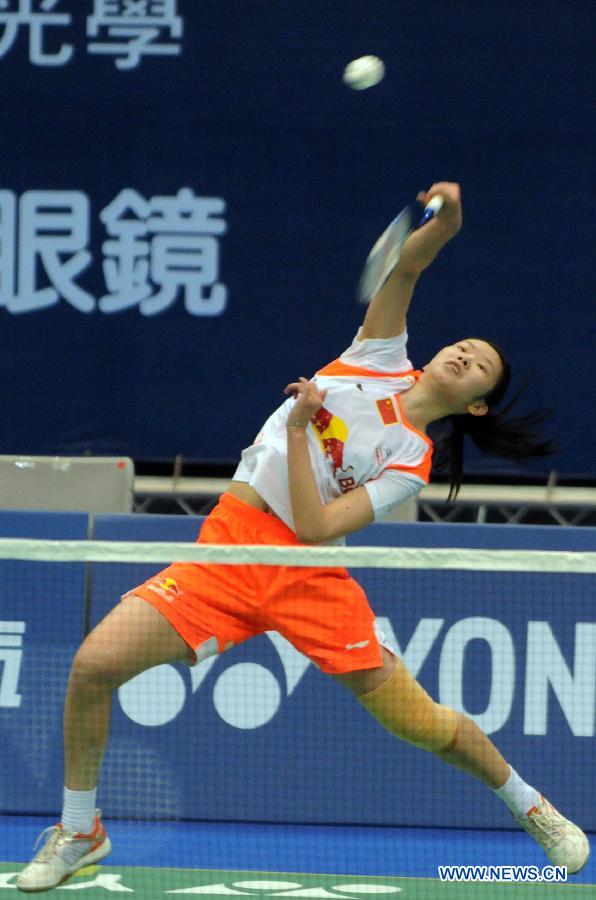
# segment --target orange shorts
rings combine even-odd
[[[188,662],[192,665],[206,657],[221,652],[268,630],[277,631],[324,672],[336,674],[382,666],[381,647],[374,628],[375,616],[362,589],[343,568],[313,568],[281,566],[174,563],[124,596],[141,596],[163,614],[190,647]],[[224,494],[204,522],[198,539],[200,543],[220,544],[297,545],[296,536],[279,518],[256,509],[229,494]]]

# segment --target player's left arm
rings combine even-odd
[[[460,186],[456,183],[440,182],[432,185],[428,192],[419,192],[417,199],[425,206],[435,195],[441,195],[444,200],[443,206],[433,219],[421,228],[412,232],[403,246],[398,264],[383,287],[374,297],[368,307],[360,338],[389,338],[403,333],[406,327],[406,316],[419,276],[433,261],[445,244],[455,236],[461,228],[462,218]]]
[[[313,473],[308,446],[307,431],[310,420],[320,408],[326,396],[326,391],[320,391],[315,383],[301,377],[300,382],[289,384],[284,391],[298,397],[287,422],[288,475],[291,506],[295,532],[299,541],[306,543],[318,543],[325,542],[363,528],[374,520],[374,512],[366,489],[362,487],[354,489],[326,504],[322,504]]]

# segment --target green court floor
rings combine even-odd
[[[154,869],[129,867],[95,866],[82,871],[56,890],[62,893],[75,891],[85,900],[96,900],[125,895],[138,900],[152,900],[179,895],[213,898],[241,896],[250,897],[332,898],[348,900],[370,900],[374,898],[400,896],[414,900],[433,900],[441,898],[476,898],[480,900],[513,896],[538,900],[551,897],[555,900],[585,900],[596,897],[596,885],[496,883],[443,883],[433,878],[391,878],[383,876],[365,877],[361,876],[242,871],[202,870],[164,868]],[[8,863],[0,865],[0,898],[15,896],[14,878],[22,866]],[[55,890],[46,895],[55,896]]]

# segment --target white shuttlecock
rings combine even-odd
[[[355,90],[364,90],[377,84],[383,79],[385,72],[385,67],[383,62],[379,57],[372,55],[365,55],[348,63],[344,69],[343,80],[349,87]]]

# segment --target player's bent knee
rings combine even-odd
[[[458,724],[457,713],[453,710],[436,703],[418,683],[402,663],[399,661],[391,677],[379,687],[368,693],[358,697],[358,701],[390,732],[396,736],[423,749],[437,753],[450,749],[454,744],[457,736]]]
[[[113,690],[119,686],[119,674],[113,660],[104,653],[98,652],[96,648],[90,646],[84,641],[74,656],[71,667],[69,680],[72,687],[86,691],[98,691]]]

